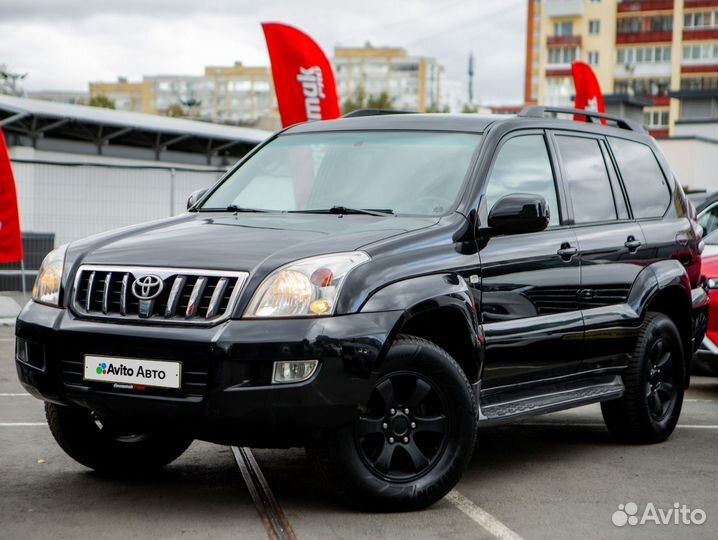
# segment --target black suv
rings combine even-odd
[[[609,431],[628,442],[654,443],[666,440],[676,425],[689,379],[688,362],[705,329],[706,295],[700,283],[701,234],[691,207],[654,140],[628,120],[590,112],[532,107],[515,116],[496,117],[407,114],[364,116],[292,126],[257,147],[205,194],[193,193],[186,214],[91,237],[56,249],[45,258],[29,303],[18,317],[16,360],[18,375],[29,392],[45,401],[49,425],[59,445],[78,462],[106,473],[134,473],[162,467],[178,457],[194,439],[256,447],[306,446],[330,485],[349,503],[365,508],[403,510],[420,508],[439,500],[456,484],[473,453],[478,428],[599,401]],[[548,113],[582,114],[586,122],[557,119]]]

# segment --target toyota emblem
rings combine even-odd
[[[159,296],[163,289],[164,283],[161,277],[153,274],[149,274],[138,277],[134,282],[132,286],[132,292],[139,300],[151,300]]]

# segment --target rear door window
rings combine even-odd
[[[598,139],[557,135],[556,140],[574,213],[574,220],[576,224],[616,220],[617,216],[612,189],[599,141]]]
[[[665,177],[653,152],[649,146],[638,142],[610,137],[609,141],[621,174],[633,212],[634,218],[647,218],[662,217],[670,204],[671,194]]]

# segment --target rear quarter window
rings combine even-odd
[[[670,191],[665,177],[653,152],[649,146],[638,142],[615,138],[608,138],[619,168],[635,218],[645,218],[662,217],[670,204]]]

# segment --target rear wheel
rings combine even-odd
[[[631,442],[642,443],[652,443],[661,442],[668,438],[676,426],[682,407],[684,388],[683,354],[679,334],[673,322],[666,315],[659,313],[648,313],[640,333],[634,353],[623,377],[625,388],[625,392],[622,398],[602,403],[601,408],[606,425],[615,436]]]
[[[67,454],[82,465],[106,474],[137,474],[159,469],[178,458],[191,445],[191,438],[171,433],[151,433],[139,432],[119,423],[103,419],[92,411],[85,409],[65,407],[46,402],[45,409],[48,423],[55,440]]]
[[[442,498],[457,482],[472,456],[477,430],[477,405],[469,382],[459,365],[442,349],[430,342],[414,337],[400,336],[391,348],[385,361],[386,371],[379,377],[364,411],[352,425],[324,432],[315,440],[311,450],[328,482],[345,501],[360,508],[384,511],[399,511],[423,508]]]

